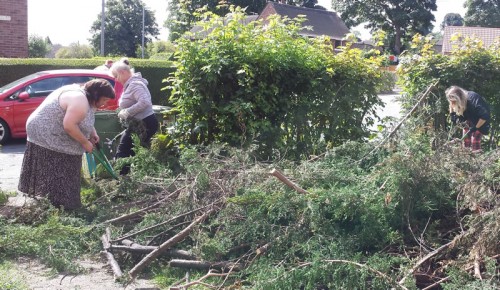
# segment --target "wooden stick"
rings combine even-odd
[[[384,139],[374,148],[367,154],[361,158],[358,162],[364,159],[364,158],[377,150],[387,141],[390,139],[401,126],[416,110],[423,102],[427,96],[435,87],[439,82],[439,80],[438,80],[428,87],[424,93],[417,102],[414,106],[403,118],[394,129],[390,132],[388,136]]]
[[[123,276],[123,272],[121,270],[119,265],[115,259],[112,253],[111,254],[108,250],[111,246],[111,245],[109,241],[109,236],[110,232],[108,228],[107,227],[106,232],[106,233],[102,235],[101,240],[103,245],[104,251],[100,252],[104,255],[105,255],[109,263],[114,274],[115,279],[117,279]]]
[[[445,244],[433,251],[428,254],[417,262],[412,268],[398,283],[398,284],[402,285],[408,277],[408,276],[413,274],[422,264],[432,257],[445,250],[449,247],[454,244],[458,237],[462,236],[463,235],[458,235],[460,236],[455,237],[452,241]]]
[[[120,237],[114,240],[111,241],[113,242],[118,242],[125,239],[135,236],[139,234],[155,228],[169,223],[173,221],[182,217],[184,217],[191,214],[213,205],[214,204],[209,204],[211,205],[204,206],[193,210],[174,217],[173,217],[166,221],[148,227],[140,230],[136,232]]]
[[[181,190],[183,188],[180,188],[170,194],[166,197],[155,203],[149,206],[136,211],[131,213],[125,214],[119,217],[105,221],[101,224],[110,224],[130,219],[135,217],[152,209],[156,208],[162,204],[168,199],[175,194]]]
[[[177,234],[165,242],[156,249],[147,255],[135,266],[129,271],[129,274],[132,279],[136,279],[134,278],[157,257],[165,251],[172,247],[174,245],[183,240],[193,230],[195,226],[204,221],[214,210],[212,207],[211,209],[195,220],[188,226]]]
[[[169,288],[171,290],[175,290],[188,289],[188,287],[195,285],[201,285],[211,289],[215,289],[218,287],[202,282],[202,281],[210,277],[224,277],[229,275],[229,273],[215,273],[210,270],[207,274],[197,280],[191,282],[187,281],[187,283],[183,285],[174,286]]]
[[[295,190],[300,193],[304,194],[308,194],[310,193],[301,188],[297,185],[291,181],[286,177],[278,170],[273,168],[269,174],[276,177],[278,179],[289,187]]]
[[[169,266],[173,267],[184,268],[203,270],[212,269],[224,270],[227,269],[233,269],[234,271],[238,271],[242,269],[242,265],[240,264],[226,261],[216,262],[193,260],[172,259],[169,263]]]

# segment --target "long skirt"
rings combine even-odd
[[[82,156],[78,155],[71,155],[50,150],[42,147],[28,141],[23,160],[18,190],[32,197],[46,197],[55,207],[64,207],[64,209],[75,209],[81,207],[81,196],[80,198]]]

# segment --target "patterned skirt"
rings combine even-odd
[[[82,156],[78,155],[71,155],[50,150],[42,147],[28,141],[24,156],[18,188],[19,191],[33,197],[37,196],[47,198],[55,207],[64,207],[64,209],[75,209],[81,207],[80,188],[81,190],[81,177]]]

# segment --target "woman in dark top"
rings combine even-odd
[[[489,134],[490,122],[490,109],[489,105],[482,96],[472,91],[468,91],[456,86],[452,86],[446,90],[446,94],[449,104],[449,109],[452,122],[455,123],[458,121],[465,122],[464,134],[468,134],[464,139],[464,147],[472,147],[472,151],[477,151],[481,150],[481,136]]]

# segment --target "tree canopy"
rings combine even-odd
[[[144,3],[140,0],[110,0],[106,2],[105,24],[104,31],[105,40],[104,49],[105,55],[124,55],[130,57],[137,57],[137,48],[142,44],[143,18],[143,11]],[[159,35],[159,31],[153,11],[146,8],[144,11],[144,41],[146,45]],[[99,14],[97,20],[92,24],[91,31],[92,34],[91,43],[95,51],[100,51],[101,43],[101,14]]]
[[[48,37],[44,39],[43,37],[36,35],[30,35],[28,39],[28,54],[30,58],[42,58],[46,56],[50,51],[52,46],[49,38]]]
[[[463,26],[464,24],[464,20],[462,16],[460,14],[456,13],[447,13],[444,18],[443,22],[441,24],[441,30],[442,30],[447,26]]]
[[[416,32],[425,35],[432,31],[433,26],[432,23],[435,19],[432,12],[437,10],[436,0],[336,0],[332,0],[332,8],[339,13],[341,17],[348,27],[352,27],[367,22],[366,28],[370,29],[372,32],[380,29],[386,32],[390,37],[391,47],[395,54],[399,54],[402,50],[403,44],[403,40],[410,40],[409,37]]]
[[[169,14],[165,22],[165,26],[169,29],[170,33],[169,36],[170,40],[174,40],[180,37],[184,33],[192,28],[195,22],[198,20],[195,15],[195,11],[204,7],[208,11],[220,16],[227,14],[230,5],[233,5],[241,7],[246,7],[246,14],[259,14],[266,5],[266,0],[230,0],[221,5],[218,0],[195,0],[191,1],[179,0],[168,0],[168,6]]]
[[[495,27],[496,28],[500,27],[500,2],[497,0],[467,0],[464,5],[467,10],[464,19],[466,27],[467,26]]]

